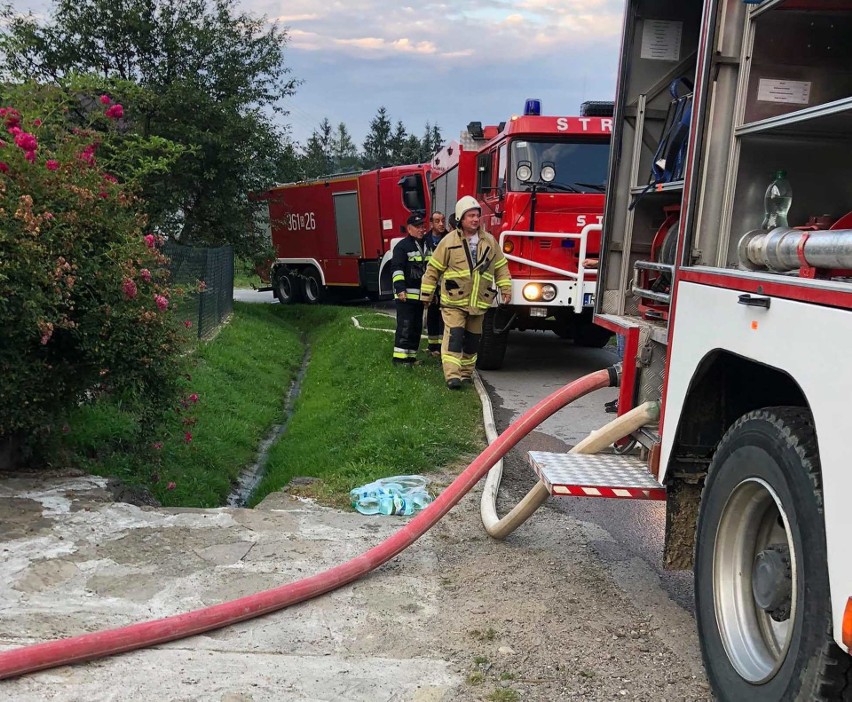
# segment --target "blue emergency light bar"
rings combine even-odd
[[[524,112],[524,116],[541,116],[541,99],[528,99],[525,101]]]

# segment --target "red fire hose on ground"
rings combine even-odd
[[[435,501],[397,532],[377,546],[345,563],[313,576],[239,599],[202,609],[161,619],[0,652],[0,680],[58,666],[81,662],[163,643],[220,628],[297,604],[350,583],[378,567],[411,545],[443,517],[488,471],[491,467],[526,435],[554,413],[579,397],[601,388],[618,385],[619,368],[612,367],[585,376],[563,387],[538,403],[515,422],[495,441],[483,451]]]

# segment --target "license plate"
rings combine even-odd
[[[592,306],[594,303],[594,293],[585,293],[583,299],[583,306]]]
[[[534,317],[538,317],[545,318],[548,316],[548,312],[547,308],[539,307],[530,307],[530,316]]]

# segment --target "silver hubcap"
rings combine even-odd
[[[287,301],[291,299],[292,295],[292,286],[290,278],[287,276],[281,276],[278,281],[278,286],[279,298],[283,301]]]
[[[735,488],[723,510],[714,546],[713,588],[716,619],[722,641],[730,661],[741,677],[753,684],[763,683],[771,679],[783,664],[792,636],[796,614],[796,583],[797,563],[787,517],[775,491],[763,480],[752,478],[742,482]]]
[[[313,277],[308,277],[305,284],[306,296],[310,301],[317,301],[319,292],[317,282]]]

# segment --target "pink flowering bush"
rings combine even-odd
[[[0,349],[0,443],[31,449],[62,430],[67,415],[82,404],[109,396],[137,409],[141,432],[174,406],[177,398],[185,395],[181,356],[189,335],[169,302],[180,296],[169,284],[167,262],[158,249],[159,238],[149,231],[133,183],[106,168],[100,152],[109,139],[109,131],[125,114],[119,103],[106,96],[93,100],[92,128],[70,128],[62,119],[69,108],[54,96],[40,111],[38,99],[0,106],[0,327],[4,331]],[[149,167],[161,170],[170,166],[169,157],[151,158]],[[110,151],[111,163],[116,163],[117,151]]]

